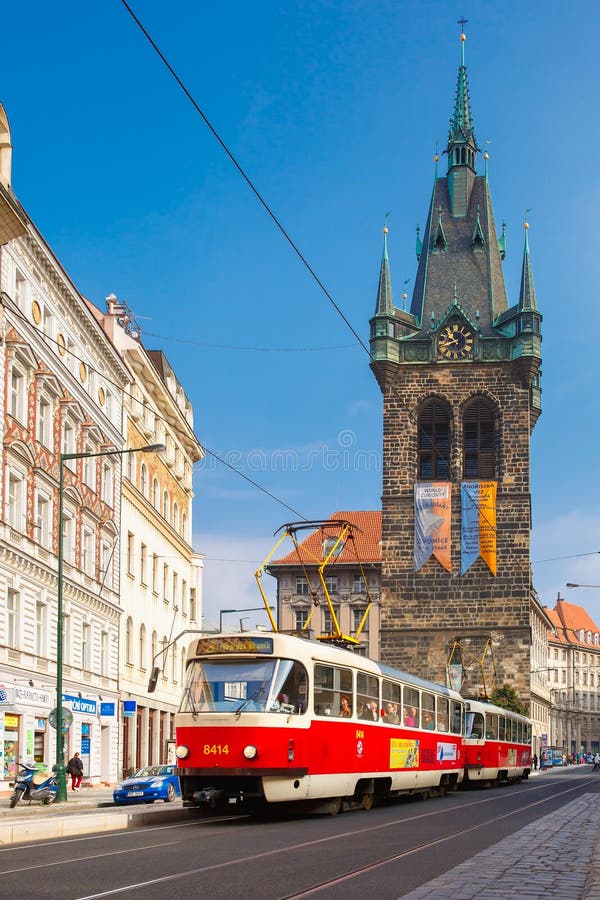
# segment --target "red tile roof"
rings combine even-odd
[[[548,615],[554,626],[556,633],[549,633],[550,641],[566,644],[585,646],[592,646],[586,640],[580,641],[578,634],[582,628],[587,635],[588,630],[593,635],[600,632],[600,628],[591,618],[585,609],[578,605],[567,602],[559,598],[554,609],[547,609]]]
[[[356,553],[352,541],[348,540],[344,548],[334,563],[357,563],[357,553],[361,563],[381,563],[381,547],[382,515],[381,511],[360,511],[337,511],[326,521],[345,520],[356,526],[354,533]],[[339,527],[326,524],[312,532],[299,544],[300,557],[305,564],[316,565],[322,561],[324,541],[331,537],[338,537]],[[269,568],[280,565],[300,565],[298,553],[294,548],[286,555],[269,563]],[[303,532],[299,532],[299,538]]]

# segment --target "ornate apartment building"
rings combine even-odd
[[[114,343],[130,373],[130,385],[124,399],[126,442],[128,447],[162,444],[166,450],[158,453],[131,453],[125,458],[122,485],[121,522],[122,543],[120,589],[121,611],[121,639],[120,690],[124,711],[120,759],[122,771],[128,772],[143,765],[166,762],[170,743],[174,741],[174,716],[181,698],[187,648],[191,639],[184,632],[199,628],[201,620],[202,557],[192,550],[192,467],[204,454],[194,433],[192,406],[163,352],[145,349],[131,312],[111,294],[105,313],[95,312],[110,339]],[[154,693],[147,691],[150,675],[155,665],[162,670]]]
[[[90,312],[80,294],[12,192],[10,130],[5,112],[0,106],[0,395],[2,406],[2,452],[0,487],[0,786],[14,775],[17,758],[28,758],[50,766],[56,759],[56,733],[49,723],[49,713],[56,707],[57,608],[60,453],[92,454],[123,447],[122,396],[130,377],[127,367]],[[62,643],[63,649],[63,705],[74,717],[64,741],[66,755],[80,751],[87,779],[111,781],[117,769],[119,721],[118,671],[120,614],[118,553],[121,492],[121,457],[84,456],[64,463],[63,520],[64,549]]]

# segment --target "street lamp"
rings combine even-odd
[[[219,632],[222,632],[223,620],[223,616],[226,614],[230,614],[239,612],[262,611],[266,607],[263,606],[259,607],[252,608],[232,609],[221,609],[219,615]],[[274,607],[273,606],[269,606],[268,609],[273,611]]]
[[[54,770],[56,774],[58,787],[55,802],[62,802],[67,801],[66,777],[64,759],[63,720],[63,709],[62,705],[63,691],[63,567],[64,557],[63,534],[63,515],[64,467],[65,462],[69,460],[121,455],[137,452],[163,452],[166,448],[164,444],[153,444],[137,448],[114,449],[95,452],[67,453],[60,453],[59,476],[58,552],[57,593],[57,661],[56,684],[57,701],[56,712],[56,759]]]
[[[591,584],[571,583],[566,583],[566,588],[600,588],[600,584]]]

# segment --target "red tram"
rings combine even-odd
[[[531,724],[527,718],[491,704],[467,700],[466,734],[464,742],[465,752],[465,781],[482,783],[487,786],[505,781],[519,781],[527,778],[531,770],[531,743],[532,731]]]
[[[178,766],[185,805],[209,805],[241,804],[250,808],[271,803],[302,802],[311,808],[336,812],[345,800],[360,802],[367,809],[378,799],[402,793],[426,795],[433,789],[441,792],[458,787],[468,770],[471,781],[479,770],[491,779],[491,766],[467,767],[465,752],[487,753],[485,738],[480,748],[475,732],[481,711],[454,691],[352,653],[344,649],[279,633],[249,633],[198,638],[189,649],[183,699],[176,721]],[[501,752],[528,771],[524,749],[518,748],[512,740],[500,742]],[[518,716],[519,726],[514,735],[517,739],[527,734],[523,718]],[[513,714],[497,709],[498,727],[501,719],[513,721]],[[516,777],[516,766],[506,765],[507,777]],[[471,737],[465,738],[468,720]]]

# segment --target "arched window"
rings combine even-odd
[[[185,513],[183,513],[182,516],[182,529],[181,533],[185,540],[186,538],[187,540],[187,517]]]
[[[158,643],[157,632],[154,630],[152,633],[151,642],[152,665],[156,665],[156,656],[158,649]]]
[[[148,496],[147,495],[148,489],[148,473],[146,464],[142,463],[140,470],[140,490],[144,497]]]
[[[418,418],[418,479],[423,480],[448,480],[450,473],[450,419],[448,407],[439,401],[435,400],[429,402],[420,410]]]
[[[133,665],[133,622],[131,617],[128,617],[126,624],[126,663],[129,665]]]
[[[152,490],[152,500],[153,506],[157,509],[159,509],[159,503],[160,505],[159,496],[159,487],[158,480],[156,477],[153,479]]]
[[[169,498],[168,491],[165,490],[163,494],[163,505],[162,514],[163,518],[167,521],[169,520]]]
[[[477,399],[466,408],[463,417],[463,477],[469,479],[493,479],[496,475],[496,455],[495,422],[494,410],[490,403],[482,399]]]
[[[179,507],[176,501],[173,506],[173,527],[178,533],[180,524],[179,517]]]
[[[140,648],[139,665],[141,669],[145,670],[146,666],[146,629],[145,624],[142,623],[140,627],[140,634],[139,638]]]

